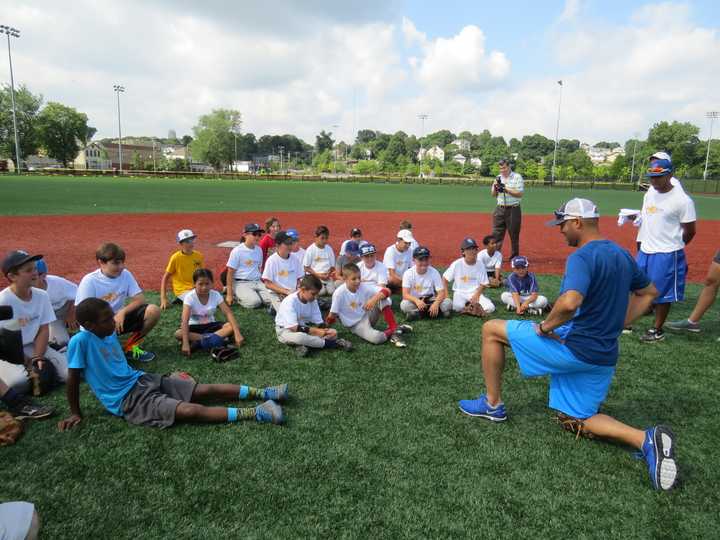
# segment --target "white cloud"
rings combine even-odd
[[[564,8],[559,18],[559,22],[566,22],[574,20],[578,16],[581,7],[580,0],[566,0],[565,3]]]
[[[426,34],[419,31],[411,20],[403,16],[401,26],[406,45],[409,46],[416,44],[423,46],[427,45],[427,39]]]

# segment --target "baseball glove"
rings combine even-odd
[[[556,421],[560,424],[562,428],[575,434],[576,434],[576,440],[582,437],[590,439],[594,439],[595,435],[586,429],[583,421],[574,417],[565,414],[561,412],[558,412],[555,417]]]
[[[212,358],[216,362],[221,363],[229,361],[238,357],[239,355],[237,348],[230,346],[226,346],[222,347],[218,347],[211,349],[210,353]]]
[[[6,446],[14,444],[20,437],[23,431],[23,424],[17,420],[9,413],[5,411],[0,411],[0,446]]]
[[[197,384],[197,380],[189,373],[185,371],[174,371],[165,375],[166,377],[171,378],[179,379],[189,381]]]
[[[467,315],[477,317],[485,317],[486,313],[482,307],[479,303],[470,303],[468,302],[464,308],[462,312],[463,315]]]
[[[32,363],[28,375],[31,382],[33,396],[37,397],[46,394],[56,386],[58,382],[58,376],[54,365],[47,359],[40,357],[32,358]],[[42,367],[38,366],[42,361]]]

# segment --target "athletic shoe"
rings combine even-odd
[[[441,311],[441,314],[443,318],[449,318],[452,316],[452,312],[450,311],[444,312],[446,311]]]
[[[508,304],[507,303],[506,308],[508,312],[516,311],[516,309],[513,305]]]
[[[695,323],[691,322],[687,319],[679,321],[674,321],[666,323],[667,328],[672,331],[685,331],[695,333],[700,333],[701,329],[699,323]]]
[[[336,340],[337,349],[341,349],[345,351],[345,352],[349,352],[353,350],[353,347],[352,343],[348,340],[341,338],[340,338]]]
[[[397,327],[396,332],[398,334],[406,334],[413,333],[414,330],[412,326],[408,324],[402,324]]]
[[[257,423],[262,423],[283,424],[285,419],[282,408],[275,402],[271,400],[262,403],[255,408],[256,413],[255,415]]]
[[[20,401],[13,406],[8,406],[8,408],[13,417],[18,420],[31,419],[42,419],[52,416],[55,412],[53,407],[41,405],[26,397],[22,397]]]
[[[266,310],[269,316],[274,317],[276,316],[276,310],[272,307],[274,306],[268,306]]]
[[[501,422],[507,420],[507,414],[503,402],[495,407],[491,407],[488,402],[485,393],[474,400],[459,400],[459,409],[466,415],[476,417],[481,417],[496,422]]]
[[[408,346],[406,344],[398,334],[392,334],[389,340],[391,344],[392,344],[396,347],[400,348],[404,348]]]
[[[420,315],[419,311],[411,311],[413,312],[406,313],[406,321],[410,322],[415,321],[420,319]]]
[[[294,351],[297,356],[300,357],[304,357],[308,356],[309,352],[310,352],[308,347],[301,345],[296,347],[295,347]]]
[[[152,361],[157,357],[154,353],[141,349],[138,345],[133,346],[131,351],[126,352],[126,358],[129,360],[140,361],[138,362],[147,363]]]
[[[272,400],[278,402],[283,402],[287,401],[289,396],[288,389],[288,384],[283,384],[281,385],[267,387],[262,390],[263,393],[262,398],[264,400]]]
[[[633,327],[631,326],[627,326],[629,327],[624,327],[622,331],[622,334],[627,335],[629,335],[633,333]]]
[[[651,343],[663,341],[665,339],[665,335],[663,331],[655,328],[649,328],[646,333],[639,338],[641,342],[646,343]]]
[[[668,427],[662,426],[657,426],[646,430],[645,442],[642,444],[642,454],[647,464],[650,477],[654,489],[665,491],[672,489],[675,485],[678,479],[678,469],[677,464],[674,458],[674,436],[672,432]]]

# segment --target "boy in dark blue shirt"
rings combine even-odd
[[[538,282],[534,273],[528,271],[529,262],[527,258],[523,256],[517,256],[512,259],[511,264],[513,270],[507,279],[507,290],[501,294],[501,300],[507,307],[508,311],[515,310],[518,315],[528,314],[533,315],[541,315],[544,308],[548,305],[548,301],[546,297],[539,294]]]
[[[192,381],[139,371],[129,366],[115,332],[114,313],[109,304],[101,299],[91,297],[82,301],[76,308],[77,319],[84,329],[72,338],[68,348],[69,370],[66,390],[72,416],[58,423],[59,431],[65,431],[79,424],[82,418],[79,402],[79,384],[82,371],[93,392],[107,410],[114,415],[124,417],[128,423],[163,428],[168,427],[179,421],[192,422],[235,422],[241,420],[255,420],[261,423],[281,424],[284,420],[283,409],[273,400],[284,401],[288,398],[287,384],[262,389],[228,384],[196,384]],[[217,399],[232,400],[254,399],[264,401],[259,406],[246,408],[208,407],[197,403]]]

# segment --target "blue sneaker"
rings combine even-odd
[[[283,424],[285,419],[282,408],[278,404],[271,400],[264,402],[256,407],[256,420],[258,423],[262,423]]]
[[[459,408],[464,414],[475,417],[481,417],[496,422],[501,422],[507,420],[507,415],[505,407],[503,403],[501,403],[495,407],[491,407],[488,402],[485,393],[474,400],[459,400]]]
[[[263,389],[263,400],[271,400],[279,402],[284,402],[288,400],[289,395],[288,388],[288,384],[283,384],[281,385],[267,387]]]
[[[659,490],[668,491],[674,487],[678,479],[678,468],[674,456],[674,435],[668,427],[662,426],[656,426],[647,430],[645,440],[642,447],[642,453],[648,467],[648,470],[654,489]]]
[[[126,359],[131,360],[138,361],[142,363],[147,363],[153,361],[157,356],[153,353],[142,349],[136,345],[132,347],[132,350],[126,353]]]

